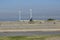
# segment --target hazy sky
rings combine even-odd
[[[6,16],[6,17],[11,16],[12,17],[13,15],[16,14],[15,16],[18,14],[18,10],[19,10],[19,8],[22,9],[22,13],[23,15],[29,14],[29,10],[31,8],[33,9],[33,13],[35,15],[37,14],[37,15],[60,15],[60,0],[0,0],[0,15],[2,17],[3,16],[3,17]],[[7,15],[7,16],[6,15]]]

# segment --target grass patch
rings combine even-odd
[[[60,37],[60,35],[50,35],[48,36],[10,36],[0,37],[0,40],[45,40],[47,38],[56,37]]]

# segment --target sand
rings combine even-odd
[[[28,31],[26,30],[31,31],[60,31],[60,20],[51,21],[41,20],[35,20],[31,23],[27,20],[23,20],[21,21],[0,21],[0,33],[3,29],[4,32],[4,30],[7,31]]]

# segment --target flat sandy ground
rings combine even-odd
[[[0,29],[5,28],[12,28],[25,29],[60,29],[60,21],[45,21],[43,20],[44,21],[41,20],[39,21],[34,21],[34,22],[30,24],[29,21],[8,21],[0,22]],[[55,22],[55,24],[53,23]]]
[[[36,20],[32,23],[29,23],[29,21],[1,21],[0,24],[0,32],[11,32],[22,31],[26,32],[24,31],[60,31],[60,20],[50,21],[40,20]],[[0,37],[1,40],[13,40],[13,39],[14,38],[14,39],[15,40],[16,39],[19,40],[17,39],[23,40],[23,39],[26,40],[24,39],[29,40],[60,40],[60,36],[55,36],[47,37],[49,36],[45,37],[47,36],[43,37],[38,37],[40,36],[34,37],[25,37],[27,38],[23,37],[24,38],[17,36],[19,37],[15,37],[15,38],[13,36],[13,38],[11,37],[12,38],[6,37]],[[20,39],[20,38],[21,38],[22,39]]]
[[[0,31],[3,30],[22,30],[23,28],[23,32],[25,30],[32,30],[30,29],[34,30],[33,29],[38,31],[39,30],[43,30],[43,29],[47,31],[47,29],[50,30],[50,29],[53,30],[59,30],[60,32],[60,20],[51,21],[41,20],[34,20],[31,24],[29,21],[25,20],[23,21],[0,21]]]

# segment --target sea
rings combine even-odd
[[[0,18],[0,21],[13,21],[24,20],[30,20],[30,17],[26,17],[28,16],[24,17],[20,17],[16,16],[17,17],[13,17],[9,18],[11,17],[6,18],[8,17]],[[48,20],[49,18],[57,20],[60,20],[60,18],[56,16],[57,17],[47,16],[41,16],[37,17],[39,16],[35,17],[37,16],[32,16],[31,18],[34,20]]]
[[[44,15],[40,14],[33,14],[32,17],[29,16],[31,15],[27,14],[20,15],[18,14],[0,14],[0,21],[12,21],[25,20],[30,20],[30,18],[32,18],[34,20],[48,20],[49,18],[57,20],[60,20],[60,15],[52,15],[42,14]]]

